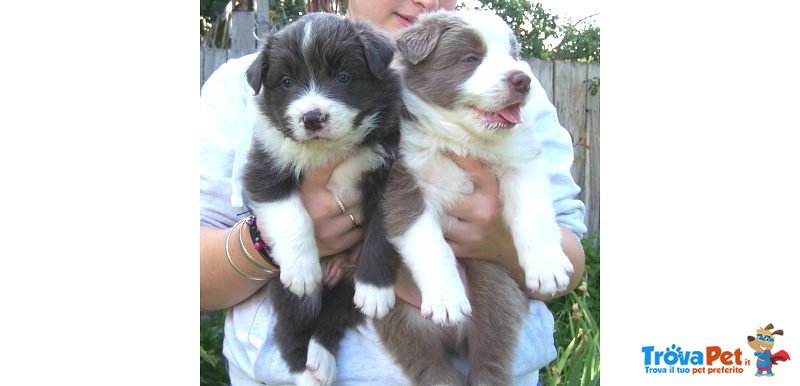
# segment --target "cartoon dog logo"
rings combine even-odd
[[[772,365],[778,365],[778,361],[783,361],[790,360],[789,354],[782,350],[775,353],[770,352],[774,345],[774,336],[779,335],[783,336],[783,330],[779,329],[772,331],[774,325],[770,322],[766,327],[757,329],[757,333],[756,337],[750,336],[747,337],[748,345],[755,350],[755,356],[758,358],[756,363],[757,371],[756,376],[774,376],[772,369]]]

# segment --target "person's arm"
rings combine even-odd
[[[264,285],[266,281],[249,278],[245,276],[270,279],[276,275],[263,272],[245,257],[239,238],[239,228],[244,225],[234,226],[229,241],[226,237],[231,228],[200,227],[201,296],[201,310],[212,310],[230,307],[244,300]],[[352,263],[354,257],[352,251],[348,251],[360,241],[363,235],[362,229],[353,227],[352,220],[341,212],[332,195],[326,188],[326,184],[336,164],[332,164],[306,176],[300,188],[304,204],[314,222],[317,246],[321,255],[326,257],[323,261],[323,282],[331,286],[343,277],[344,265]],[[246,227],[242,233],[242,240],[251,256],[260,258],[254,247]],[[358,205],[358,201],[345,201],[344,205],[348,207]],[[226,239],[231,260],[230,262],[226,253]],[[262,234],[267,241],[270,236]]]
[[[239,242],[239,228],[245,225],[241,224],[233,228],[228,244],[231,261],[227,261],[226,250],[226,237],[231,228],[224,229],[207,226],[200,226],[200,289],[201,311],[224,309],[243,301],[264,285],[274,274],[267,273],[254,265],[246,258]],[[252,257],[260,258],[254,248],[249,234],[246,230],[242,233],[244,244]],[[232,263],[245,274],[266,280],[253,280],[236,271],[231,265]]]

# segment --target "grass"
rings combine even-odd
[[[565,296],[549,302],[548,306],[553,313],[555,320],[555,340],[559,356],[550,366],[540,371],[541,383],[545,386],[556,386],[560,385],[575,386],[599,385],[600,380],[599,293],[600,284],[599,241],[596,237],[587,237],[582,241],[586,254],[586,268],[585,279],[576,290]],[[221,351],[223,334],[224,312],[219,311],[200,314],[200,386],[215,386],[228,385],[226,363]]]
[[[226,361],[222,353],[222,345],[224,325],[224,312],[220,311],[200,313],[200,382],[201,386],[218,386],[229,385],[227,370]]]
[[[549,367],[540,371],[541,383],[546,386],[564,385],[573,386],[600,385],[600,307],[599,303],[600,281],[599,240],[595,237],[587,237],[582,241],[586,255],[586,267],[584,280],[577,289],[565,296],[547,303],[555,318],[555,341],[559,356]]]

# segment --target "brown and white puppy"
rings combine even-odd
[[[501,18],[489,12],[462,11],[426,14],[397,38],[397,46],[404,59],[399,69],[404,85],[403,101],[407,110],[401,125],[400,157],[393,165],[384,204],[388,237],[409,269],[422,294],[421,316],[405,306],[394,308],[378,325],[389,349],[415,384],[460,384],[458,373],[446,362],[441,339],[454,324],[457,338],[468,347],[470,363],[469,384],[509,384],[512,349],[520,330],[526,303],[522,292],[502,269],[490,263],[467,263],[469,290],[465,290],[459,277],[455,256],[442,234],[454,219],[447,217],[447,209],[463,194],[472,193],[471,178],[448,157],[448,153],[480,160],[498,177],[502,206],[502,218],[510,231],[529,289],[548,295],[566,289],[573,267],[560,247],[560,233],[552,203],[548,173],[535,128],[530,124],[538,112],[527,106],[531,98],[547,98],[542,92],[531,93],[531,82],[536,82],[527,63],[519,59],[519,48],[512,31]]]
[[[379,201],[387,182],[389,168],[397,153],[401,105],[399,76],[389,67],[394,54],[392,42],[374,27],[331,14],[311,13],[267,38],[264,47],[246,74],[258,107],[251,147],[244,170],[243,179],[249,207],[256,216],[258,227],[270,241],[273,257],[280,266],[280,280],[271,280],[269,293],[277,316],[274,334],[283,358],[299,384],[331,384],[335,376],[335,353],[344,331],[362,319],[353,304],[354,289],[352,280],[343,280],[337,287],[320,289],[322,274],[313,221],[304,206],[298,190],[305,174],[339,159],[347,157],[333,172],[328,184],[328,190],[346,201],[354,195],[363,195],[361,207],[349,209],[363,212],[364,239],[361,250],[366,256],[359,261],[357,278],[366,285],[378,286],[395,277],[392,268],[373,264],[374,258],[396,253],[385,237]]]

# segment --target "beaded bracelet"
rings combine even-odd
[[[275,274],[279,273],[279,269],[276,265],[267,266],[261,263],[254,258],[249,252],[243,240],[243,228],[246,226],[243,224],[239,229],[239,240],[241,249],[248,261],[262,270],[266,272],[271,274]],[[246,223],[244,219],[241,221]]]
[[[262,281],[269,279],[267,278],[262,278],[253,276],[248,274],[244,272],[240,269],[234,264],[230,254],[229,242],[231,234],[234,228],[245,220],[243,220],[238,222],[227,232],[225,246],[225,250],[227,259],[232,268],[238,273],[242,276],[246,278],[251,280]]]
[[[253,215],[249,215],[245,221],[249,228],[251,238],[253,241],[255,249],[257,250],[263,259],[276,268],[280,269],[280,267],[275,261],[271,255],[271,248],[263,240],[257,227],[256,222],[256,217]]]

